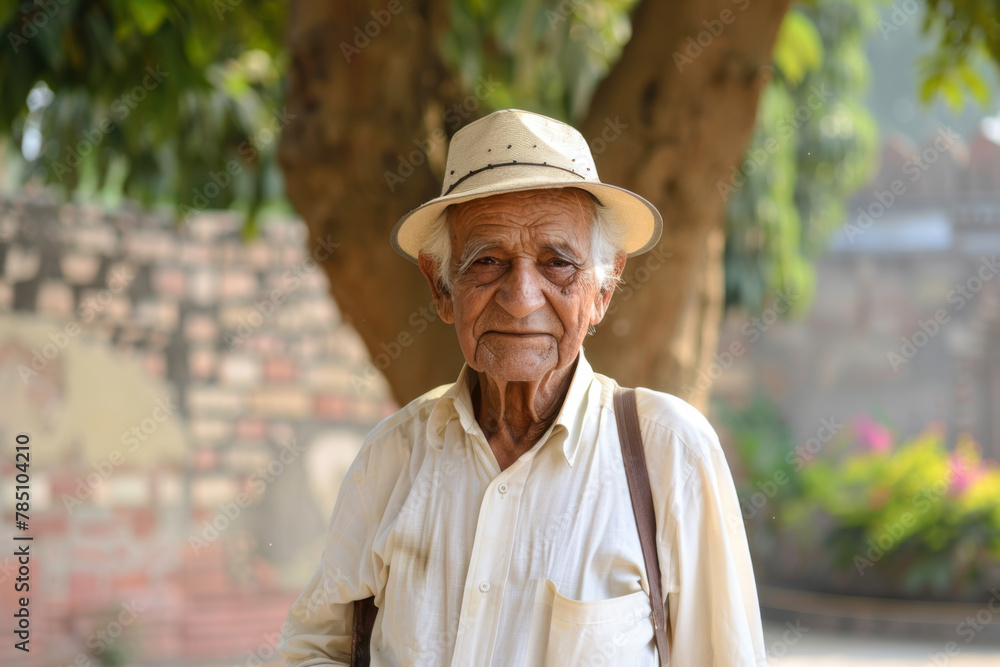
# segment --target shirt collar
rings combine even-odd
[[[553,424],[541,438],[542,442],[552,439],[555,444],[561,443],[564,456],[569,466],[573,466],[579,452],[583,428],[589,405],[597,401],[600,397],[591,397],[591,390],[595,383],[595,375],[581,348],[579,352],[573,377],[562,405]],[[458,419],[466,433],[485,438],[475,418],[471,398],[471,383],[478,382],[476,374],[465,364],[455,382],[442,393],[431,410],[427,422],[427,436],[430,444],[437,449],[443,449],[445,429],[451,421]]]

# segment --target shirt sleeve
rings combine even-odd
[[[766,656],[755,580],[743,521],[731,473],[722,450],[716,445],[697,457],[677,496],[675,535],[671,541],[670,575],[666,586],[669,615],[671,662],[679,667],[692,665],[721,667],[766,666]]]
[[[350,664],[353,623],[353,602],[373,596],[375,587],[374,567],[371,554],[374,537],[374,524],[369,520],[361,490],[365,464],[358,458],[345,479],[330,521],[326,544],[318,567],[288,612],[277,647],[289,666],[308,667]]]

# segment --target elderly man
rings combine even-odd
[[[630,420],[616,408],[616,381],[593,371],[581,348],[586,335],[604,316],[627,257],[649,250],[659,239],[661,219],[654,207],[636,194],[600,182],[588,146],[577,130],[541,115],[505,109],[471,124],[455,134],[450,147],[442,196],[405,215],[393,231],[393,247],[420,266],[443,322],[453,323],[466,363],[455,383],[428,392],[379,424],[365,441],[341,488],[319,567],[289,612],[278,648],[291,666],[351,664],[355,601],[373,596],[377,611],[369,640],[372,665],[656,665],[668,654],[676,667],[766,664],[752,565],[732,479],[717,437],[702,415],[677,397],[644,388],[635,392],[642,478],[651,489],[646,560],[640,535],[643,519],[630,490],[636,474],[626,472],[618,425]],[[665,606],[665,629],[654,620]]]

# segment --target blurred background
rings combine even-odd
[[[379,0],[351,3],[38,0],[0,3],[0,436],[1,442],[0,613],[19,611],[17,547],[30,542],[30,653],[8,632],[0,647],[3,665],[278,665],[275,644],[288,608],[315,567],[342,477],[369,429],[406,401],[455,377],[461,362],[454,334],[438,321],[418,270],[392,252],[387,234],[401,214],[438,194],[449,136],[496,108],[524,107],[572,122],[587,136],[603,180],[629,188],[654,201],[665,217],[665,237],[653,251],[631,261],[605,322],[585,345],[594,368],[622,382],[676,393],[704,410],[720,434],[737,484],[759,587],[769,659],[774,665],[994,665],[1000,662],[1000,114],[997,104],[1000,8],[975,2],[826,0],[600,1]],[[27,475],[30,499],[15,497]]]

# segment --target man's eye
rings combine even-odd
[[[564,268],[573,266],[571,263],[565,260],[558,259],[553,261],[549,262],[549,266],[556,268]]]
[[[486,265],[494,265],[498,263],[498,259],[491,257],[484,257],[476,260],[475,264]]]

